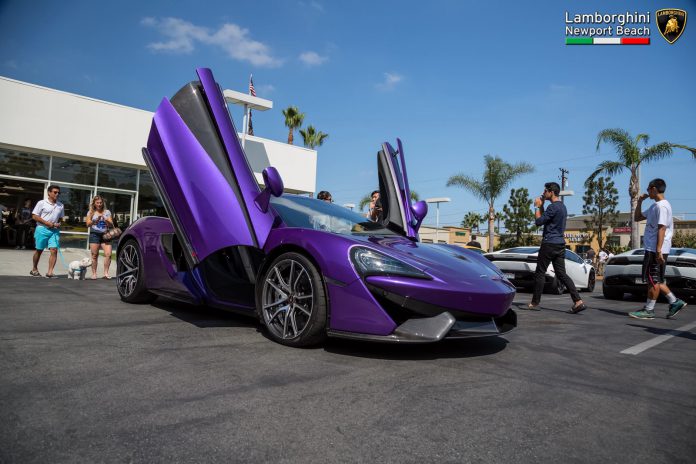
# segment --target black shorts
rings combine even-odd
[[[88,243],[91,244],[110,244],[112,240],[105,240],[103,236],[104,236],[104,233],[99,233],[94,231],[90,231]]]
[[[642,277],[644,282],[651,286],[658,284],[664,283],[666,264],[668,254],[663,254],[664,262],[661,264],[657,262],[657,253],[646,250],[642,267]]]

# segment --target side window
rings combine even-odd
[[[574,253],[566,249],[565,254],[565,259],[581,264],[584,262]]]

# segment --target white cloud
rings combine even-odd
[[[387,72],[383,73],[384,81],[377,84],[376,83],[376,87],[380,90],[393,90],[397,84],[405,78],[403,76],[394,72]]]
[[[154,28],[164,36],[166,40],[148,44],[148,48],[155,52],[163,52],[188,54],[192,52],[198,43],[218,47],[227,53],[227,55],[236,60],[249,62],[253,65],[263,67],[277,67],[282,65],[282,61],[272,55],[270,47],[260,41],[252,40],[249,36],[249,30],[232,23],[223,24],[218,30],[212,31],[205,27],[195,25],[182,19],[169,17],[161,19],[148,17],[141,20],[142,25]]]
[[[299,55],[299,59],[307,66],[317,66],[322,64],[328,60],[328,57],[319,55],[319,54],[313,51],[305,51]]]
[[[317,1],[312,1],[308,2],[302,1],[298,1],[298,5],[303,8],[310,7],[322,13],[325,11],[324,5]]]

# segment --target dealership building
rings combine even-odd
[[[86,248],[88,235],[85,218],[91,198],[98,194],[104,197],[119,226],[123,228],[139,217],[153,215],[166,215],[141,153],[142,147],[146,144],[153,116],[152,112],[111,103],[11,79],[0,76],[0,98],[3,103],[0,113],[0,204],[8,209],[3,218],[7,224],[9,211],[19,209],[27,198],[34,204],[44,198],[47,186],[53,184],[60,186],[66,215],[61,233],[61,246]],[[317,158],[317,151],[246,134],[244,142],[248,160],[260,184],[262,169],[274,165],[282,175],[286,192],[311,194],[315,191]],[[5,227],[0,239],[0,246],[14,245],[12,228]],[[240,93],[226,90],[225,95]]]

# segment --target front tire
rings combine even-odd
[[[256,299],[257,313],[261,322],[273,340],[284,345],[298,347],[314,345],[323,341],[326,336],[327,310],[328,305],[322,276],[312,262],[303,255],[295,252],[287,252],[275,258],[264,273],[261,281],[257,283]]]
[[[591,271],[589,276],[588,277],[588,285],[586,289],[587,292],[593,292],[595,287],[596,281],[595,271]]]
[[[557,278],[559,277],[554,277],[554,279],[546,288],[546,293],[552,294],[555,295],[562,295],[565,291],[565,285]]]
[[[153,301],[157,296],[148,291],[145,285],[144,268],[142,254],[136,240],[130,238],[126,243],[120,246],[117,255],[117,289],[122,300],[131,303],[148,303]]]
[[[624,295],[625,294],[621,291],[614,288],[608,287],[605,285],[602,286],[603,295],[605,299],[616,300],[622,300]]]

